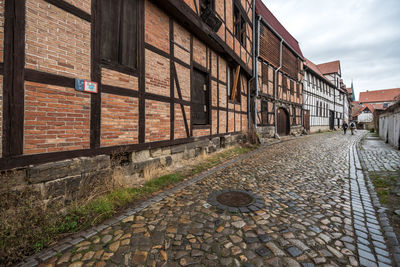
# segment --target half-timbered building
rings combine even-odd
[[[235,139],[248,129],[247,97],[249,80],[252,75],[253,19],[253,0],[167,0],[163,1],[149,0],[2,0],[0,4],[0,81],[2,97],[0,103],[1,148],[0,169],[23,168],[25,177],[24,181],[44,184],[44,188],[56,178],[74,177],[75,181],[60,191],[78,192],[79,180],[105,169],[105,175],[109,175],[109,167],[114,164],[112,155],[116,153],[122,154],[124,164],[134,166],[128,170],[142,170],[143,165],[136,165],[149,159],[158,168],[176,160],[193,157],[199,153],[212,151]],[[85,160],[91,160],[89,166]]]
[[[334,128],[340,128],[342,125],[345,118],[345,109],[347,110],[348,108],[345,103],[347,101],[347,94],[346,87],[343,83],[342,78],[342,73],[339,59],[335,61],[319,64],[317,66],[321,72],[334,86],[334,90],[333,94],[334,98],[334,107],[332,117]]]
[[[332,130],[334,129],[335,101],[335,97],[334,93],[335,87],[323,74],[318,67],[314,63],[307,59],[304,66],[305,71],[304,88],[303,94],[304,122],[305,129],[309,132],[314,132]]]
[[[303,56],[297,41],[281,24],[262,2],[261,0],[256,0],[256,16],[257,47],[256,51],[257,63],[255,67],[255,72],[257,73],[256,86],[255,119],[257,126],[257,131],[261,138],[294,134],[302,132],[302,116]]]

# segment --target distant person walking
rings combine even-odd
[[[354,135],[354,131],[356,127],[355,123],[353,122],[351,122],[350,125],[351,135]]]
[[[344,131],[344,135],[346,135],[346,130],[347,132],[348,125],[346,121],[344,121],[343,126],[342,126]]]

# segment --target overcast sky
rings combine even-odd
[[[400,88],[400,0],[297,0],[262,0],[284,26],[298,41],[305,57],[318,64],[335,60],[341,60],[342,77],[349,88],[354,81],[355,96],[358,101],[360,91],[395,88]]]

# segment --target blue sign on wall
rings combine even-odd
[[[82,79],[75,79],[75,89],[78,91],[93,93],[98,93],[98,87],[96,82],[86,81]]]

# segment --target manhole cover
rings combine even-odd
[[[265,207],[264,199],[254,194],[253,192],[244,190],[240,190],[230,189],[232,190],[227,190],[213,191],[209,196],[207,202],[221,210],[226,210],[230,212],[253,212],[261,209]]]
[[[241,207],[250,205],[254,200],[254,198],[248,194],[243,192],[234,191],[230,191],[228,192],[222,193],[218,195],[217,196],[216,198],[218,202],[224,205],[232,207]]]

